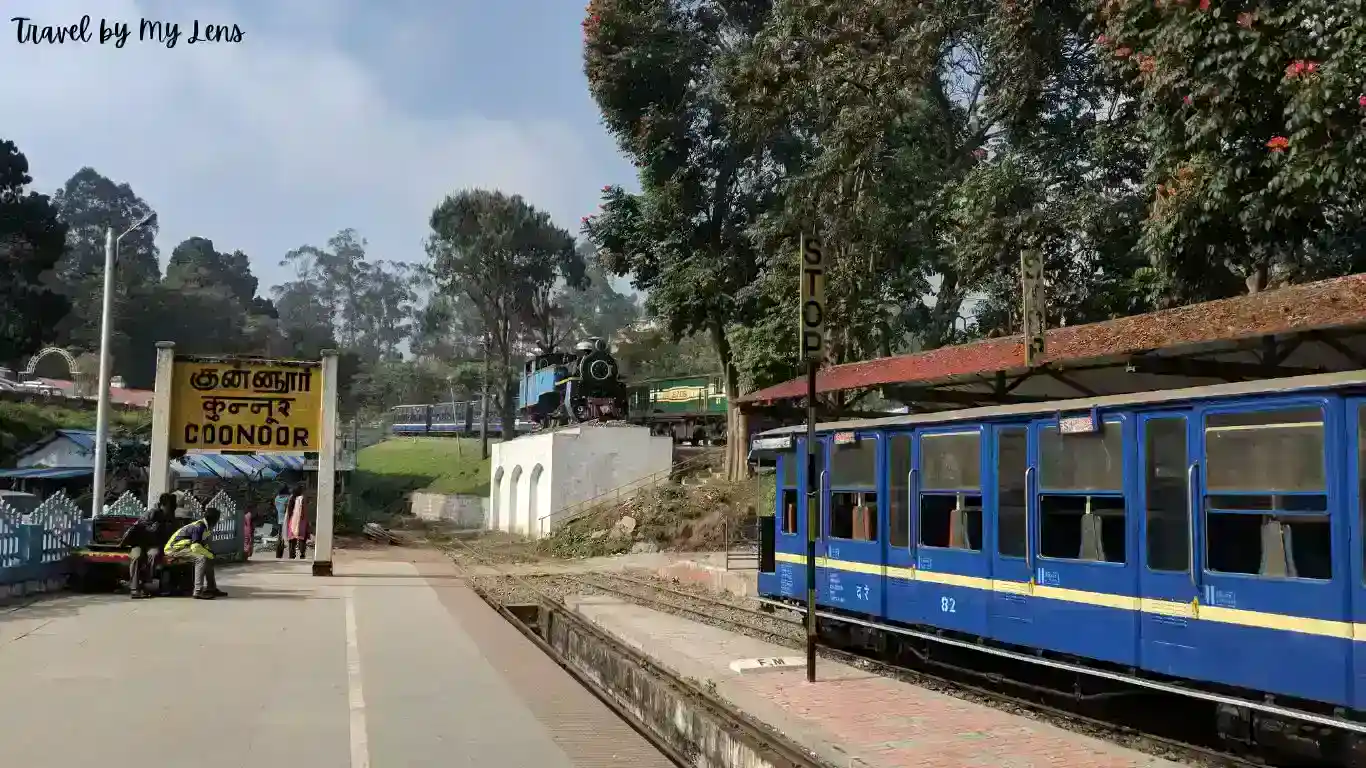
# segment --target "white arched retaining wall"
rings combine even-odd
[[[568,507],[669,469],[672,465],[673,447],[671,438],[652,435],[646,427],[593,425],[567,428],[527,435],[491,446],[490,528],[537,537],[549,532],[546,526],[553,514]]]

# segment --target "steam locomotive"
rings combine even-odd
[[[538,355],[526,363],[520,385],[518,403],[519,415],[543,427],[558,426],[596,420],[621,420],[627,418],[628,408],[625,383],[621,380],[618,365],[604,340],[595,337],[578,343],[572,353],[553,352]]]

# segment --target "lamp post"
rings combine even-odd
[[[127,235],[145,226],[154,225],[157,219],[154,212],[146,215],[135,224],[116,237],[112,227],[106,228],[102,305],[100,338],[95,457],[93,481],[92,518],[102,513],[105,488],[105,476],[108,453],[108,414],[110,402],[111,359],[110,346],[114,276],[118,243]]]

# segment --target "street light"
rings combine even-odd
[[[143,227],[156,224],[156,213],[147,214],[135,224],[116,237],[112,227],[106,227],[105,250],[100,338],[95,459],[93,482],[92,518],[102,513],[108,446],[108,414],[110,402],[111,359],[110,346],[114,276],[118,243],[126,236]]]

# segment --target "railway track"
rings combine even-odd
[[[1267,768],[1272,765],[1259,757],[1234,754],[1213,745],[1163,734],[1150,726],[1141,727],[1079,711],[1079,707],[1047,703],[1040,698],[1066,698],[1068,692],[1017,682],[999,675],[959,668],[933,671],[896,664],[861,653],[822,644],[818,652],[822,658],[1035,719],[1170,760],[1223,768]],[[562,574],[528,577],[558,599],[567,594],[599,592],[623,598],[639,604],[794,649],[805,648],[805,627],[798,614],[780,615],[745,605],[747,599],[723,597],[670,587],[655,580],[602,571],[583,574]],[[463,555],[487,565],[474,548],[461,541],[468,552],[451,554],[458,559]],[[1023,689],[1019,696],[982,685]]]

